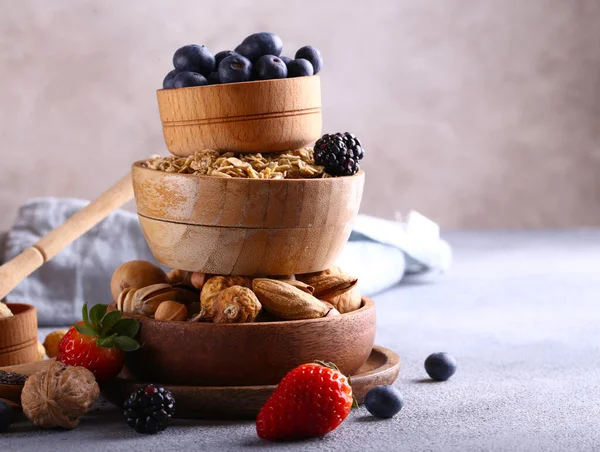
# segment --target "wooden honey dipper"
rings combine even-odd
[[[112,212],[123,205],[133,197],[131,174],[129,173],[88,205],[70,217],[62,224],[48,233],[33,245],[22,252],[11,260],[0,267],[0,301],[24,279],[105,218]]]

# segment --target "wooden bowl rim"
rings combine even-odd
[[[341,318],[345,319],[349,317],[365,313],[375,308],[374,301],[366,297],[361,298],[362,303],[359,309],[338,316],[324,317],[315,319],[295,320],[287,320],[263,322],[251,322],[223,324],[205,322],[171,321],[157,320],[144,316],[127,314],[123,316],[126,317],[138,319],[142,322],[150,322],[156,324],[187,325],[188,328],[208,327],[215,328],[237,328],[241,327],[248,328],[264,328],[285,325],[295,326],[321,322],[326,322]]]
[[[280,84],[288,83],[293,80],[315,78],[320,78],[320,75],[311,75],[313,76],[289,77],[278,79],[260,80],[256,80],[243,82],[227,83],[189,87],[165,89],[158,89],[156,93],[168,92],[172,92],[175,90],[182,93],[192,90],[205,89],[221,90],[230,88],[233,85],[239,87],[262,84],[264,85],[281,83]],[[183,89],[184,91],[178,91]]]
[[[141,160],[133,162],[132,169],[135,168],[144,171],[158,173],[162,173],[171,176],[179,176],[191,178],[195,178],[215,180],[223,180],[240,182],[244,181],[254,181],[250,183],[263,183],[267,182],[274,183],[291,183],[300,181],[303,183],[315,183],[327,181],[344,180],[352,178],[363,178],[365,174],[363,170],[359,170],[356,174],[348,176],[340,176],[324,178],[323,177],[315,178],[273,179],[250,178],[238,177],[225,178],[199,174],[190,174],[171,172],[156,170],[144,166],[144,163],[148,160]]]
[[[21,303],[6,303],[6,304],[12,312],[14,310],[10,307],[16,306],[20,307],[24,307],[26,308],[16,314],[13,312],[13,317],[6,317],[0,318],[0,323],[4,322],[8,322],[15,318],[16,317],[23,316],[35,310],[35,306],[29,304]]]

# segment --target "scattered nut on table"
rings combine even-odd
[[[21,397],[21,402],[24,413],[35,425],[44,428],[50,428],[61,427],[67,429],[74,429],[79,423],[80,417],[87,413],[100,394],[100,390],[92,372],[83,367],[71,367],[59,362],[55,362],[46,368],[30,376],[25,383]]]
[[[52,332],[47,335],[43,344],[47,355],[50,358],[55,358],[58,354],[58,346],[60,342],[68,330],[57,330]]]

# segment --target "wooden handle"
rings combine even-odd
[[[92,202],[69,218],[64,223],[48,233],[32,246],[26,249],[10,261],[0,267],[0,301],[24,279],[85,233],[115,210],[131,199],[133,194],[131,175],[127,175]]]

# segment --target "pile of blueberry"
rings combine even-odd
[[[173,64],[175,69],[168,73],[163,82],[163,89],[179,88],[227,83],[231,83],[292,77],[309,76],[316,74],[322,69],[322,58],[319,50],[311,46],[304,46],[297,51],[294,59],[281,55],[283,48],[283,43],[280,37],[275,34],[267,32],[260,32],[246,37],[234,51],[228,50],[222,51],[214,55],[204,45],[187,45],[177,50],[173,57]]]

